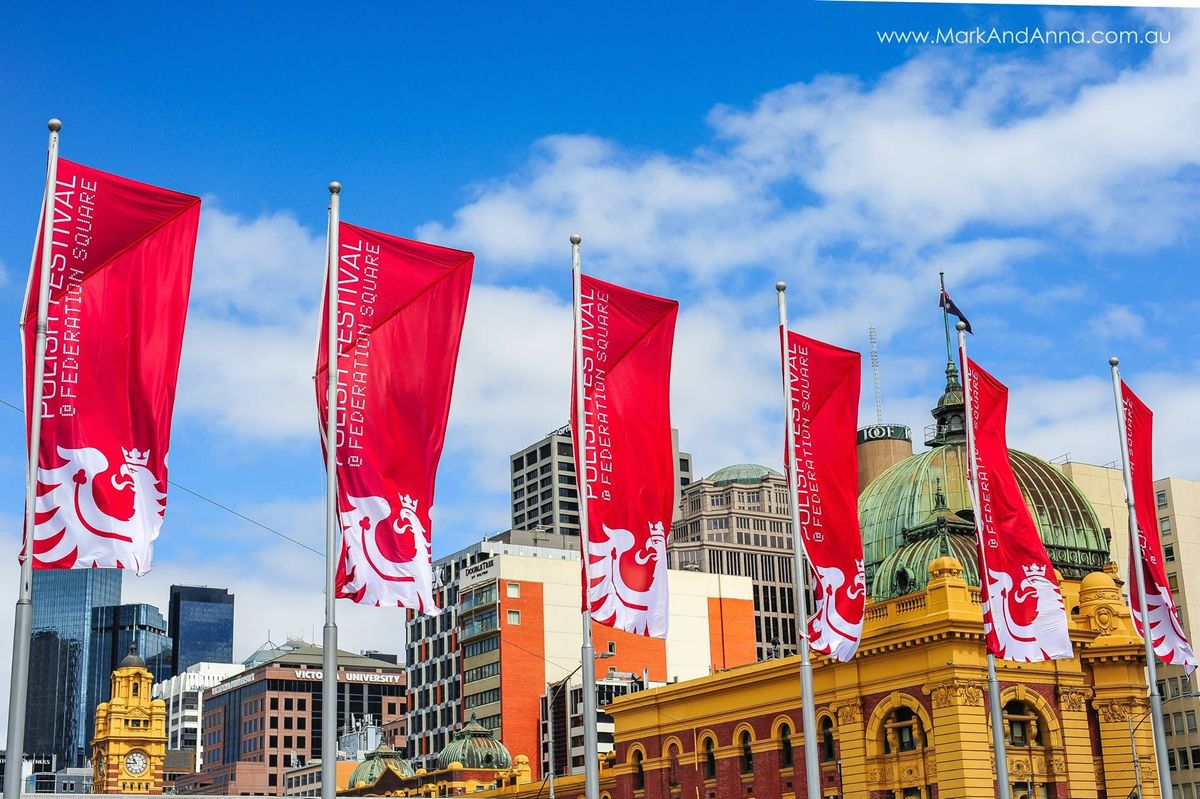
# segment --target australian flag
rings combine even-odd
[[[958,308],[944,288],[943,288],[940,295],[939,306],[948,313],[955,316],[964,323],[966,332],[974,334],[969,321],[962,311]]]

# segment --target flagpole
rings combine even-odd
[[[581,552],[584,586],[583,596],[581,661],[583,685],[583,713],[585,762],[585,799],[599,799],[597,707],[594,652],[590,608],[586,590],[589,584],[587,545],[588,539],[588,486],[586,466],[586,427],[582,329],[580,234],[571,234],[574,319],[574,332],[575,410],[577,422],[573,432],[581,433],[573,443],[579,468]]]
[[[807,562],[804,551],[796,497],[798,477],[795,449],[795,435],[791,407],[792,384],[788,356],[787,333],[786,283],[781,281],[776,283],[780,335],[787,455],[787,464],[794,559],[795,563],[796,622],[801,661],[800,669],[802,698],[802,716],[804,735],[807,797],[822,797],[818,751],[812,664],[807,626]]]
[[[1151,725],[1155,748],[1157,772],[1161,795],[1165,799],[1172,799],[1173,794],[1164,731],[1162,727],[1162,701],[1157,684],[1156,666],[1146,594],[1141,547],[1141,537],[1137,520],[1130,462],[1130,457],[1124,398],[1119,370],[1119,359],[1115,356],[1109,359],[1117,414],[1123,475],[1127,501],[1130,536],[1130,559],[1140,606],[1140,617],[1145,649],[1149,696],[1151,707]]]
[[[28,686],[28,676],[32,623],[32,551],[34,535],[37,474],[44,393],[45,358],[47,341],[50,266],[52,253],[55,190],[57,178],[59,135],[62,125],[60,120],[53,118],[48,121],[49,136],[47,169],[42,211],[39,283],[37,287],[37,319],[31,398],[26,410],[30,420],[22,549],[20,557],[20,578],[19,595],[15,609],[13,648],[8,722],[6,743],[8,765],[5,772],[4,795],[12,799],[20,796]]]
[[[968,472],[972,503],[975,509],[974,517],[977,539],[979,540],[981,583],[988,579],[985,548],[982,542],[982,519],[975,474],[976,470],[974,422],[970,371],[968,367],[965,334],[966,324],[960,320],[955,326],[962,362],[964,408],[967,420],[965,427],[967,432]],[[997,779],[998,799],[1011,799],[1000,687],[996,671],[994,654],[987,652],[987,675],[992,741]]]
[[[339,199],[341,183],[334,181],[329,184],[330,200],[328,209],[327,258],[328,299],[327,326],[327,409],[325,427],[327,483],[325,590],[325,623],[323,629],[321,784],[321,799],[336,799],[336,760],[338,748],[337,685],[337,642],[335,582],[337,562],[335,549],[337,540],[338,510],[336,489],[337,447],[337,392],[338,348],[337,325],[339,269]]]

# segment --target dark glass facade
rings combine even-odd
[[[92,616],[94,608],[120,604],[122,571],[113,569],[79,569],[75,570],[37,570],[33,572],[32,591],[33,616],[25,738],[26,754],[55,755],[58,768],[83,766],[90,755],[91,720],[94,716],[94,704],[89,711],[87,686],[91,665]]]
[[[129,653],[131,644],[136,640],[138,654],[154,676],[155,683],[171,678],[171,640],[167,633],[166,623],[157,607],[142,603],[93,608],[91,619],[91,645],[87,675],[87,705],[86,719],[89,741],[93,727],[97,705],[110,699],[112,672]]]
[[[168,631],[173,641],[172,664],[173,673],[179,674],[195,663],[204,662],[231,663],[233,656],[233,634],[234,596],[225,589],[176,585],[170,587],[169,622]]]

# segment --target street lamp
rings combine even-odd
[[[1131,741],[1131,748],[1136,788],[1135,793],[1130,795],[1129,799],[1143,799],[1143,790],[1139,758],[1137,750],[1136,740],[1134,735],[1137,729],[1154,713],[1152,708],[1143,712],[1135,726],[1132,713],[1128,720],[1129,730]],[[1200,693],[1182,693],[1178,695],[1162,700],[1162,704],[1181,699],[1199,697]]]
[[[547,778],[549,785],[549,799],[555,799],[554,736],[554,703],[564,687],[568,684],[571,678],[583,668],[582,662],[564,678],[558,682],[555,690],[552,695],[549,690],[550,684],[546,685],[548,698],[547,709],[548,741],[548,771]],[[610,646],[608,650],[596,653],[595,659],[599,660],[612,658],[616,654],[614,649]],[[596,719],[588,720],[584,719],[584,723],[596,724]],[[569,711],[567,728],[569,740]]]

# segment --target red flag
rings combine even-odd
[[[857,451],[856,434],[861,375],[861,355],[787,331],[787,353],[789,396],[789,419],[794,436],[796,466],[795,497],[801,538],[814,580],[815,614],[806,623],[811,648],[840,661],[850,661],[859,647],[866,603],[863,550],[857,507]]]
[[[199,198],[140,183],[59,158],[53,201],[47,337],[38,466],[33,568],[41,569],[106,567],[129,568],[142,575],[151,569],[153,542],[158,537],[165,511],[171,421],[190,286],[200,207]],[[40,227],[22,315],[26,408],[31,407],[43,231]]]
[[[1153,413],[1122,380],[1121,384],[1128,446],[1130,475],[1133,489],[1142,564],[1142,571],[1151,629],[1151,639],[1155,653],[1164,663],[1182,665],[1189,675],[1197,666],[1197,659],[1181,626],[1179,614],[1168,585],[1155,510],[1152,463],[1152,437]],[[1129,563],[1129,598],[1135,624],[1143,636],[1141,609],[1131,557]]]
[[[577,474],[584,476],[583,489],[588,515],[588,529],[584,531],[585,601],[594,621],[636,634],[665,639],[668,625],[667,546],[675,499],[675,471],[669,407],[671,357],[678,302],[644,294],[582,275],[581,283],[582,340],[585,417],[581,426],[572,402],[573,440],[585,442],[575,453]]]
[[[433,503],[436,473],[443,445],[474,259],[473,254],[395,237],[342,222],[339,227],[337,398],[337,481],[339,514],[343,534],[336,579],[337,595],[359,603],[405,607],[432,615],[440,613],[433,598],[430,509]],[[327,404],[328,330],[328,293],[326,289],[318,347],[315,384],[323,445]]]
[[[974,448],[975,508],[985,629],[988,652],[1001,659],[1030,662],[1073,657],[1067,617],[1055,572],[1019,488],[1010,462],[1005,433],[1008,391],[1006,387],[963,354],[971,402],[971,416],[967,431]]]

